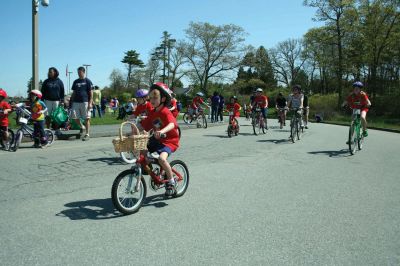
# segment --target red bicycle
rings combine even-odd
[[[141,207],[147,194],[146,182],[143,175],[150,175],[149,184],[151,189],[155,191],[165,187],[168,180],[164,170],[158,162],[158,157],[146,151],[135,150],[134,153],[138,155],[135,163],[131,168],[120,173],[115,179],[112,186],[111,195],[113,204],[117,210],[124,214],[132,214],[138,211]],[[189,185],[189,172],[185,163],[180,160],[173,160],[170,164],[176,184],[176,193],[171,196],[175,198],[184,195]]]
[[[233,133],[236,137],[238,135],[240,127],[238,122],[234,115],[234,111],[232,110],[230,110],[229,113],[229,122],[227,132],[229,137],[232,137]]]

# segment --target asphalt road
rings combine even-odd
[[[266,135],[253,136],[248,121],[241,120],[241,135],[228,139],[225,126],[184,130],[180,148],[171,159],[182,159],[187,163],[190,173],[190,185],[185,195],[177,199],[165,199],[162,191],[149,193],[146,203],[137,214],[122,217],[113,207],[110,196],[112,182],[119,172],[128,168],[114,153],[110,138],[93,138],[89,141],[57,141],[48,149],[38,150],[26,146],[15,153],[0,151],[1,174],[0,179],[0,265],[400,265],[400,163],[400,134],[370,130],[364,149],[353,157],[349,155],[346,145],[347,127],[311,123],[302,140],[293,144],[288,141],[288,129],[279,130],[275,121],[270,121],[271,127]]]

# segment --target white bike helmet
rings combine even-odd
[[[256,92],[262,92],[264,91],[260,88],[258,88],[257,87]]]
[[[204,97],[204,94],[201,92],[197,92],[196,95],[202,97]]]

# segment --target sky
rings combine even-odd
[[[39,79],[46,80],[48,67],[56,67],[60,73],[60,78],[67,88],[66,66],[71,72],[71,84],[77,77],[77,68],[84,64],[91,64],[88,68],[88,78],[101,88],[110,85],[109,76],[114,68],[126,72],[125,66],[120,62],[127,50],[136,50],[140,55],[140,59],[146,63],[151,50],[160,44],[163,31],[168,31],[173,39],[185,39],[185,31],[191,22],[207,22],[215,25],[234,24],[242,27],[247,34],[245,44],[256,47],[263,46],[268,49],[290,38],[300,38],[311,28],[319,26],[311,20],[315,14],[315,9],[303,6],[303,0],[281,0],[277,1],[267,0],[171,0],[167,1],[157,0],[146,1],[128,0],[51,0],[48,7],[39,6]],[[25,96],[28,81],[32,75],[32,0],[3,0],[0,9],[0,88],[4,89],[12,96]]]

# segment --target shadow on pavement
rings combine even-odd
[[[320,151],[308,152],[309,154],[320,155],[318,154],[328,155],[330,157],[347,157],[351,156],[348,149],[341,149],[343,150],[335,151]]]
[[[202,135],[206,137],[210,137],[225,138],[230,138],[226,135]]]
[[[257,140],[257,142],[270,142],[275,144],[290,143],[292,142],[289,142],[289,139],[268,139],[266,140]]]
[[[100,220],[116,218],[120,217],[124,215],[115,209],[111,198],[104,199],[97,199],[84,201],[80,201],[68,203],[64,205],[67,209],[60,212],[56,214],[56,216],[63,217],[67,217],[71,220],[81,220],[85,219],[94,220]],[[163,208],[169,205],[164,201],[169,200],[162,194],[147,197],[143,202],[142,207],[150,207]]]
[[[125,165],[121,158],[117,157],[105,157],[101,158],[96,158],[88,159],[88,161],[94,161],[94,162],[98,161],[106,163],[109,165]]]
[[[254,133],[246,133],[248,132],[244,133],[240,133],[239,131],[239,135],[248,136],[255,136]]]
[[[113,205],[111,198],[105,199],[97,199],[84,201],[80,201],[68,203],[63,206],[70,208],[60,212],[55,216],[63,217],[67,217],[72,220],[79,220],[86,219],[95,220],[110,219],[119,217],[123,215],[116,210]]]

